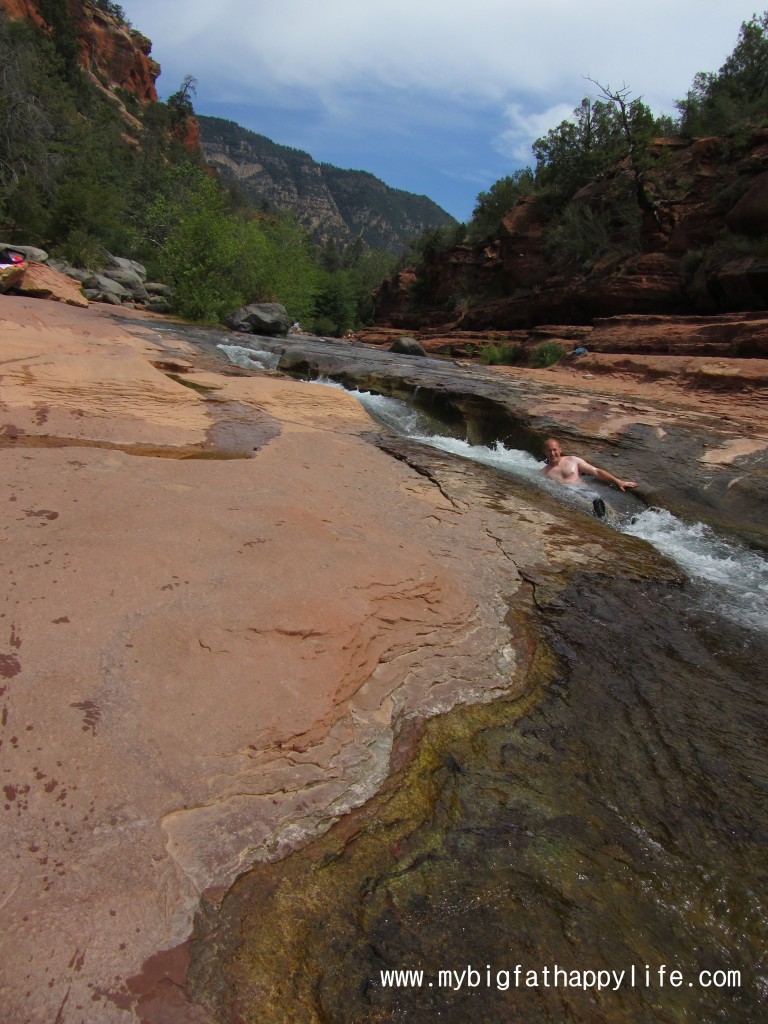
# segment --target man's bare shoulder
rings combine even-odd
[[[568,458],[572,460],[572,463],[576,465],[581,470],[590,473],[594,473],[596,468],[584,459],[578,456],[569,456]]]

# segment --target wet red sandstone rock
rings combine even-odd
[[[0,564],[9,583],[0,621],[0,652],[9,671],[0,682],[5,799],[0,868],[3,1004],[11,1013],[71,1024],[127,1024],[138,1019],[202,1023],[181,989],[184,961],[156,955],[183,942],[201,894],[223,888],[254,859],[279,857],[364,798],[386,773],[394,723],[431,713],[487,686],[515,686],[504,598],[519,586],[518,563],[526,571],[597,558],[603,542],[586,521],[573,530],[549,509],[500,491],[492,514],[471,490],[446,492],[365,441],[372,425],[349,396],[304,383],[196,372],[190,349],[165,335],[162,351],[143,327],[128,332],[104,306],[85,309],[0,296],[2,421],[0,459],[10,500],[0,507]],[[678,385],[696,359],[641,385],[619,356],[597,354],[548,370],[498,369],[499,379],[525,377],[543,386],[530,399],[565,422],[590,423],[599,436],[617,437],[632,423],[663,431],[681,410],[723,415],[760,429],[707,452],[716,465],[766,443],[761,406],[731,395],[717,401]],[[252,460],[183,459],[212,435],[212,420],[230,405],[281,424]],[[169,378],[157,366],[184,366],[195,383],[217,388],[215,404]],[[636,356],[649,375],[675,356]],[[659,409],[642,401],[659,396]]]

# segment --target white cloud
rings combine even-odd
[[[532,165],[533,159],[531,148],[533,142],[564,120],[569,119],[576,104],[558,104],[538,113],[525,110],[521,104],[516,102],[508,105],[503,114],[511,125],[493,140],[493,147],[503,156]]]
[[[674,100],[684,96],[697,70],[717,70],[736,44],[740,24],[754,15],[754,0],[595,0],[377,0],[259,0],[253,6],[242,0],[121,0],[128,19],[153,42],[153,54],[163,67],[159,93],[167,97],[188,73],[198,79],[196,110],[221,115],[333,163],[364,168],[400,187],[433,195],[453,179],[452,208],[465,210],[471,201],[458,193],[460,178],[469,182],[481,166],[497,177],[533,160],[529,145],[568,116],[584,96],[597,94],[586,75],[614,88],[626,85],[657,113],[674,113]]]
[[[312,91],[329,103],[341,92],[359,87],[432,92],[454,102],[497,101],[522,92],[529,96],[578,101],[579,79],[588,74],[613,84],[627,83],[638,93],[672,99],[683,94],[697,69],[715,70],[733,46],[741,20],[751,17],[753,4],[744,0],[651,0],[617,3],[613,0],[536,0],[388,0],[379,4],[357,0],[268,0],[248,7],[240,0],[221,0],[216,4],[177,0],[128,0],[122,5],[136,26],[151,37],[161,63],[182,61],[206,90],[237,82],[241,91],[270,92],[284,88]]]

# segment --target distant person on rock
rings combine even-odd
[[[559,442],[555,438],[550,438],[545,441],[544,450],[546,465],[541,471],[542,475],[558,483],[568,486],[578,486],[581,482],[581,472],[614,485],[622,492],[629,488],[634,488],[638,485],[632,481],[621,480],[604,470],[590,464],[578,456],[572,455],[563,456]]]

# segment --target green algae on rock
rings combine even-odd
[[[527,694],[518,700],[458,709],[425,725],[410,763],[397,769],[377,798],[333,828],[323,839],[280,863],[260,866],[237,882],[218,910],[201,917],[192,956],[195,993],[215,1009],[216,1020],[351,1024],[406,1020],[557,1022],[566,1019],[582,1024],[700,1020],[757,1024],[765,981],[767,776],[758,741],[768,714],[755,672],[768,653],[764,640],[747,642],[737,629],[717,635],[688,608],[685,590],[662,580],[623,580],[578,573],[553,600],[523,609],[529,650]],[[543,969],[604,970],[624,976],[621,985],[601,989],[543,982]],[[423,971],[421,984],[385,984],[385,971]],[[510,982],[517,967],[536,972],[537,984]],[[726,988],[706,987],[719,970],[732,981]],[[677,987],[659,980],[675,968],[684,980]]]

